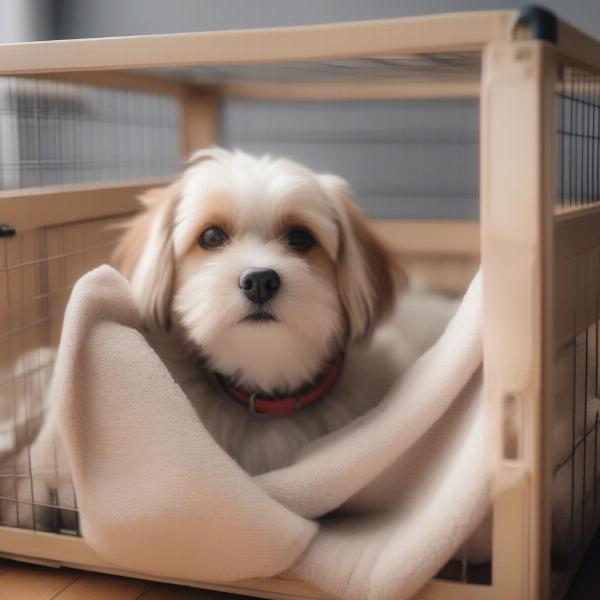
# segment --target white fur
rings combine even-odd
[[[459,304],[457,300],[425,292],[409,292],[401,299],[393,316],[386,324],[378,329],[369,343],[355,344],[348,350],[344,367],[338,382],[327,395],[315,404],[287,417],[257,418],[245,407],[227,397],[206,370],[185,355],[176,337],[160,338],[150,336],[150,341],[190,400],[200,419],[219,445],[227,452],[250,474],[257,474],[286,466],[292,463],[307,443],[329,432],[340,428],[366,412],[378,403],[406,368],[438,339]]]
[[[399,353],[394,335],[386,343],[382,332],[372,344],[356,342],[367,336],[377,318],[378,282],[371,277],[364,237],[359,240],[357,217],[349,203],[349,185],[335,175],[320,175],[288,159],[257,158],[243,153],[214,148],[197,153],[171,195],[162,200],[147,236],[147,242],[131,277],[133,293],[153,339],[215,439],[252,474],[288,465],[305,443],[343,425],[375,405],[408,363],[404,350]],[[267,393],[293,391],[316,377],[330,358],[341,351],[348,355],[341,378],[327,397],[287,418],[257,418],[217,387],[210,372],[219,372],[243,387]],[[279,274],[282,287],[266,307],[277,320],[257,323],[245,319],[251,307],[238,285],[241,272],[248,268],[272,268]],[[281,223],[296,220],[312,231],[328,267],[288,247],[280,231]],[[200,248],[196,240],[213,219],[229,222],[228,243],[210,250]]]
[[[295,389],[318,372],[322,364],[334,351],[342,336],[342,317],[335,286],[309,267],[302,258],[285,253],[280,243],[272,241],[266,242],[257,236],[247,234],[234,244],[216,253],[214,259],[198,267],[193,257],[184,258],[180,272],[180,282],[174,299],[174,309],[187,336],[201,351],[212,369],[236,379],[241,384],[251,388],[258,387],[264,390],[277,389]],[[256,323],[241,321],[248,313],[248,302],[240,291],[238,283],[241,271],[249,267],[268,267],[276,270],[282,278],[281,290],[270,304],[271,313],[278,317],[278,322]]]
[[[201,161],[184,174],[182,195],[175,212],[173,234],[174,253],[179,265],[173,308],[178,322],[188,338],[206,359],[210,368],[226,375],[244,386],[266,390],[295,389],[316,375],[324,363],[343,342],[344,318],[335,283],[309,267],[304,257],[290,252],[276,235],[275,228],[279,219],[290,211],[301,215],[333,261],[338,251],[336,208],[315,174],[291,161],[266,157],[258,159],[240,152],[232,153],[214,149],[197,154],[194,160]],[[248,312],[248,302],[239,290],[240,272],[249,267],[273,268],[280,275],[283,286],[268,308],[279,321],[259,324],[241,321]],[[198,250],[192,249],[201,228],[198,222],[202,215],[211,212],[211,203],[220,196],[230,199],[237,232],[226,247],[213,252],[209,262],[198,261]]]

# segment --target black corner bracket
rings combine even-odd
[[[0,224],[0,238],[7,238],[12,237],[16,234],[16,230],[11,226],[6,224]]]
[[[527,27],[530,33],[532,39],[543,40],[552,43],[558,43],[558,21],[556,15],[548,9],[538,5],[528,5],[520,9],[518,18],[515,24],[515,28],[522,26]]]

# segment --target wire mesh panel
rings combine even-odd
[[[0,237],[0,522],[4,525],[78,534],[76,500],[68,477],[58,471],[58,457],[55,452],[55,484],[37,478],[32,466],[31,443],[38,432],[46,412],[49,384],[65,306],[74,282],[87,271],[107,260],[119,232],[113,229],[114,218],[18,231],[14,237]],[[149,176],[171,175],[179,170],[181,148],[179,99],[170,95],[104,85],[100,75],[97,84],[80,82],[74,77],[57,79],[0,77],[0,190],[112,180],[126,180]]]
[[[64,79],[45,80],[3,76],[0,80],[0,189],[10,189],[109,180],[121,180],[149,176],[170,175],[178,171],[181,146],[179,104],[177,98],[163,94],[101,86],[101,77],[97,86]]]
[[[568,574],[584,552],[600,523],[600,236],[594,233],[598,219],[595,205],[600,199],[600,77],[578,68],[563,65],[559,70],[556,94],[556,194],[554,291],[555,334],[554,393],[552,443],[553,476],[552,485],[552,564],[555,572]]]
[[[565,66],[561,69],[556,97],[557,149],[557,198],[560,207],[575,207],[589,204],[600,200],[600,77],[578,68]]]
[[[0,239],[0,404],[0,525],[78,534],[76,501],[70,480],[57,454],[61,449],[55,449],[54,464],[44,466],[44,478],[38,478],[34,469],[31,443],[40,429],[48,404],[48,392],[55,354],[62,326],[64,309],[74,283],[87,271],[107,261],[120,233],[118,217],[18,232],[14,237]]]
[[[113,227],[119,219],[109,218],[13,232],[7,226],[0,237],[0,523],[4,525],[78,534],[76,501],[68,474],[60,472],[59,449],[55,449],[54,465],[44,465],[44,478],[37,477],[31,443],[40,429],[47,408],[49,387],[56,349],[60,336],[65,306],[75,281],[87,271],[107,261],[120,232]],[[100,75],[91,82],[82,82],[75,76],[58,78],[0,77],[0,190],[104,181],[116,181],[175,174],[180,168],[181,145],[180,98],[153,90],[112,86]],[[61,214],[53,222],[60,222]]]
[[[438,573],[435,578],[451,581],[459,581],[466,584],[491,585],[492,581],[491,576],[491,561],[487,561],[482,563],[476,563],[468,561],[468,556],[466,550],[460,550],[460,559],[450,560]]]
[[[557,265],[557,296],[568,286],[574,299],[571,303],[572,330],[579,332],[571,339],[563,343],[557,351],[555,366],[555,392],[553,446],[554,470],[554,553],[558,564],[567,562],[573,556],[584,549],[595,529],[599,514],[598,479],[600,475],[598,436],[598,421],[600,414],[599,383],[600,367],[600,354],[598,350],[599,325],[597,317],[589,324],[586,315],[597,310],[598,288],[598,271],[600,267],[600,250],[596,248],[583,255]],[[559,306],[565,302],[557,298]]]

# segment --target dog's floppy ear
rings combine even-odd
[[[134,218],[113,254],[111,263],[130,281],[132,293],[144,322],[153,331],[166,332],[170,325],[170,308],[172,299],[174,282],[174,253],[172,235],[174,212],[180,193],[180,185],[176,183],[167,187],[151,189],[144,193],[140,200],[146,209]]]
[[[350,341],[368,338],[377,324],[390,313],[401,289],[406,285],[407,278],[393,252],[384,245],[372,231],[360,210],[352,200],[349,184],[341,178],[334,175],[325,174],[318,176],[321,184],[335,207],[339,239],[337,261],[338,288],[347,317]]]

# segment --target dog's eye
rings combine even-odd
[[[201,247],[205,249],[209,249],[216,248],[221,246],[227,241],[227,237],[225,233],[219,228],[215,226],[211,226],[204,231],[200,236],[198,241]]]
[[[295,250],[306,251],[314,245],[315,241],[311,234],[307,230],[300,228],[292,228],[286,235],[286,240],[288,245]]]

